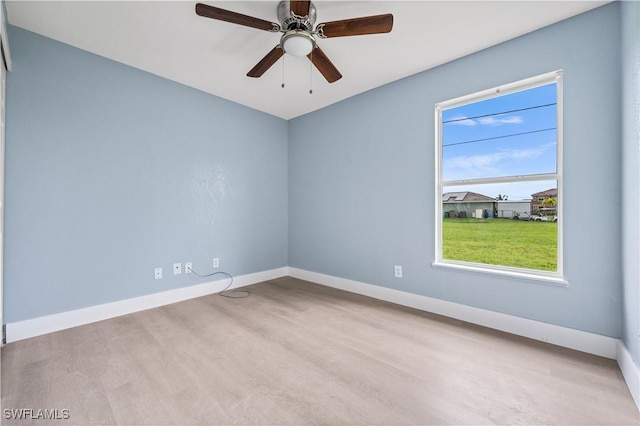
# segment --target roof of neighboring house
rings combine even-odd
[[[532,194],[532,197],[540,197],[544,196],[549,197],[555,197],[558,195],[558,191],[557,188],[552,188],[550,189]]]
[[[473,202],[495,202],[495,199],[484,195],[472,192],[466,191],[468,192],[450,192],[442,194],[442,202],[462,202],[466,203]]]

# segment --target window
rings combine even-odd
[[[561,151],[562,105],[562,72],[558,71],[444,102],[436,104],[436,153],[437,157],[436,226],[436,265],[446,265],[501,273],[554,278],[562,278],[562,202]]]

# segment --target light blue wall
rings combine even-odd
[[[640,170],[640,2],[628,1],[621,4],[622,30],[622,140],[623,160],[622,164],[623,180],[622,226],[623,246],[623,309],[622,338],[636,364],[640,366]]]
[[[8,323],[208,281],[191,275],[171,276],[171,263],[191,261],[199,273],[211,272],[212,257],[220,257],[222,269],[236,275],[287,266],[287,122],[14,27],[9,27],[14,71],[8,75],[7,99],[5,281],[5,318]],[[164,279],[156,281],[152,278],[155,266],[164,267]]]
[[[289,266],[296,267],[605,335],[621,337],[621,244],[619,211],[593,209],[606,197],[606,205],[620,206],[620,135],[620,5],[612,4],[442,66],[365,93],[289,122]],[[434,103],[547,72],[564,69],[565,237],[564,261],[569,288],[477,273],[432,268],[435,252]],[[404,279],[394,279],[392,269],[395,264],[404,266]]]

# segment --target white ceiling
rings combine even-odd
[[[344,76],[341,80],[329,85],[307,59],[285,55],[284,68],[281,59],[259,79],[246,77],[246,73],[279,41],[281,35],[197,16],[194,11],[196,1],[15,1],[7,0],[8,23],[42,35],[282,118],[288,119],[308,113],[362,92],[425,70],[600,6],[607,1],[316,1],[317,23],[348,18],[386,13],[395,15],[392,33],[320,40],[319,45]],[[201,1],[211,5],[275,22],[277,1]],[[282,89],[283,69],[286,86]],[[311,83],[314,94],[308,94]]]

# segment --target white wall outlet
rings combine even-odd
[[[402,278],[403,274],[402,270],[402,266],[400,265],[395,265],[394,268],[394,274],[396,278]]]
[[[213,268],[219,268],[220,265],[219,258],[214,258],[213,261]]]
[[[182,273],[182,270],[181,263],[174,263],[173,266],[173,273],[174,275],[178,275]]]
[[[158,267],[154,269],[155,275],[155,280],[162,279],[162,268],[160,267]]]
[[[192,262],[186,262],[185,265],[185,273],[188,274],[192,273]]]

